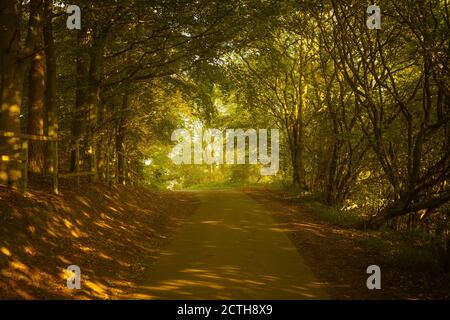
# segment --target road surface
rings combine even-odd
[[[323,284],[319,283],[279,224],[272,219],[264,207],[241,191],[235,190],[218,190],[216,191],[195,191],[201,202],[195,213],[179,232],[151,270],[148,278],[131,297],[141,299],[326,299],[327,295],[323,288]]]

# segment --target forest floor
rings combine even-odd
[[[446,274],[439,270],[432,256],[424,255],[420,248],[421,243],[416,244],[410,239],[402,239],[395,235],[379,231],[365,231],[328,222],[321,218],[310,204],[287,192],[276,191],[263,188],[251,188],[245,192],[264,205],[275,220],[282,224],[278,227],[286,232],[309,267],[311,267],[319,281],[326,284],[327,291],[332,298],[339,299],[450,299],[450,274]],[[367,276],[366,269],[369,265],[378,265],[381,270],[381,290],[368,290],[366,284]]]
[[[145,279],[146,275],[159,255],[161,249],[168,244],[176,231],[193,212],[198,203],[189,193],[153,192],[137,187],[121,187],[110,189],[102,185],[83,184],[81,188],[74,187],[74,182],[61,185],[61,195],[53,195],[43,191],[38,191],[41,187],[29,191],[25,197],[15,191],[0,186],[0,299],[114,299],[133,289]],[[81,290],[69,290],[66,286],[66,270],[69,265],[78,265],[81,270]]]
[[[0,299],[107,299],[130,298],[164,298],[166,293],[174,290],[174,284],[166,283],[168,273],[179,270],[192,275],[189,279],[176,279],[175,288],[184,299],[193,293],[206,294],[203,298],[220,298],[220,291],[227,293],[222,298],[247,297],[264,293],[260,279],[254,279],[260,267],[262,272],[299,277],[294,284],[296,293],[307,283],[318,285],[327,293],[307,291],[304,296],[343,299],[411,299],[450,298],[450,277],[432,268],[421,260],[407,259],[399,260],[391,254],[403,242],[379,232],[368,232],[327,222],[318,216],[313,208],[289,193],[260,188],[254,188],[237,191],[229,190],[174,192],[153,192],[137,187],[108,188],[100,184],[83,184],[81,189],[68,182],[61,186],[61,195],[50,195],[43,186],[32,189],[25,197],[16,191],[0,187]],[[382,290],[368,290],[366,286],[366,267],[373,264],[381,266]],[[81,291],[66,289],[66,268],[71,264],[79,265],[82,275]],[[278,288],[280,294],[263,298],[292,298],[293,291],[274,277],[264,278]],[[217,262],[212,267],[222,265],[228,259],[244,269],[228,268],[208,269],[208,261]],[[284,256],[294,262],[291,266],[279,263]],[[234,285],[248,290],[223,290]],[[185,256],[173,257],[176,252],[185,252]],[[202,268],[188,266],[205,262]],[[209,291],[198,290],[199,286],[207,287]],[[212,288],[218,295],[208,295]],[[210,211],[218,212],[209,218]]]
[[[307,299],[328,299],[327,285],[317,280],[312,270],[305,264],[304,260],[286,234],[263,206],[240,190],[229,189],[227,190],[201,190],[192,191],[201,202],[194,214],[176,236],[171,244],[167,247],[159,260],[149,274],[147,280],[129,297],[147,299],[229,299],[238,300],[259,299],[284,299],[288,300]]]

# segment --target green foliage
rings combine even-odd
[[[435,273],[442,272],[442,264],[439,257],[438,248],[434,240],[430,240],[425,234],[412,234],[408,232],[394,232],[390,231],[379,234],[366,234],[361,236],[355,237],[355,244],[361,247],[384,257],[388,264],[389,264],[406,271],[411,271],[431,273]]]
[[[54,4],[49,16],[53,30],[57,76],[56,104],[58,109],[61,171],[74,170],[76,141],[80,142],[81,169],[99,169],[99,180],[125,183],[132,180],[157,188],[184,188],[201,185],[225,185],[282,183],[295,193],[323,219],[340,225],[355,225],[370,218],[366,225],[376,229],[390,221],[412,214],[427,215],[428,232],[440,236],[448,233],[448,209],[450,197],[449,74],[448,66],[450,42],[447,3],[439,0],[413,1],[387,1],[381,4],[383,14],[382,31],[367,30],[364,9],[368,1],[359,0],[299,1],[295,0],[273,1],[258,0],[202,1],[159,0],[93,1],[80,0],[84,25],[81,31],[68,32],[64,27],[64,7]],[[209,128],[280,128],[280,171],[277,177],[260,177],[256,166],[242,165],[238,166],[174,165],[168,156],[172,146],[171,135],[174,129],[187,127],[200,120]],[[2,73],[3,88],[14,87],[15,93],[1,104],[17,110],[17,96],[23,101],[21,120],[23,130],[34,111],[26,107],[33,92],[21,91],[29,84],[17,81],[16,72],[25,75],[24,70],[12,70],[33,56],[26,37],[20,36],[17,57],[12,57],[10,77]],[[16,34],[28,34],[31,1],[18,2]],[[4,116],[0,130],[20,121]],[[10,59],[11,52],[5,49],[1,54]],[[40,123],[48,124],[48,109],[45,116]],[[151,160],[151,164],[143,165],[144,160]],[[15,2],[7,1],[12,9]]]
[[[330,206],[324,204],[317,201],[307,201],[309,206],[318,218],[330,223],[343,226],[352,227],[360,226],[362,222],[361,217],[351,212],[346,212]]]

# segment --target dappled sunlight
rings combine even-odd
[[[143,300],[155,299],[158,297],[150,295],[147,293],[135,293],[128,295],[129,300],[130,299]]]
[[[401,297],[408,298],[414,296],[413,290],[423,290],[418,286],[409,283],[405,284],[404,274],[399,275],[398,270],[391,255],[386,249],[392,246],[398,247],[400,243],[394,243],[387,238],[385,232],[375,231],[365,231],[341,226],[321,220],[315,213],[311,207],[303,204],[297,200],[287,199],[286,193],[274,193],[249,190],[247,193],[265,205],[277,222],[277,226],[286,230],[290,238],[307,263],[312,266],[321,266],[313,269],[320,280],[313,285],[318,288],[324,288],[332,296],[339,299],[383,299],[395,297]],[[384,281],[395,284],[382,290],[372,291],[367,290],[365,272],[367,266],[373,264],[376,260],[390,266],[384,268]],[[439,281],[431,278],[427,278],[424,272],[405,275],[414,281],[420,279],[422,286],[425,281],[440,286]],[[403,283],[403,288],[398,283]]]
[[[147,297],[154,299],[317,299],[326,297],[327,283],[317,281],[308,267],[304,265],[296,249],[285,235],[290,231],[271,219],[267,211],[259,204],[240,192],[229,190],[199,192],[198,195],[202,201],[196,213],[175,238],[170,247],[162,253],[149,276],[132,295],[126,295],[125,298]]]
[[[185,287],[204,287],[212,289],[222,290],[225,289],[225,286],[216,284],[214,282],[208,281],[197,280],[193,281],[193,280],[178,279],[176,280],[171,280],[163,282],[159,285],[154,287],[149,286],[144,288],[150,290],[158,290],[156,291],[163,290],[175,290],[179,288]],[[195,288],[194,289],[195,292]]]
[[[307,299],[450,298],[450,73],[449,0],[405,1],[319,1],[77,1],[1,0],[0,13],[0,299],[184,299]],[[67,281],[81,270],[82,282],[75,290]]]
[[[133,299],[183,299],[187,298],[192,299],[314,299],[323,298],[323,293],[315,289],[322,289],[327,287],[327,283],[312,282],[301,286],[295,285],[297,280],[284,275],[277,276],[266,274],[262,271],[254,273],[243,270],[238,266],[230,266],[215,267],[207,269],[180,269],[177,274],[178,277],[172,278],[149,285],[141,285],[137,292],[125,297]]]
[[[24,299],[45,298],[109,299],[120,296],[136,287],[144,272],[160,254],[162,244],[168,241],[167,233],[180,225],[186,215],[190,213],[190,209],[183,212],[176,211],[178,200],[174,194],[167,194],[168,200],[163,196],[154,197],[152,193],[139,189],[130,190],[119,194],[118,190],[107,190],[100,186],[85,187],[85,195],[80,195],[78,191],[62,188],[60,197],[39,191],[30,191],[25,198],[18,192],[0,188],[0,217],[4,222],[0,227],[0,298],[20,298]],[[80,290],[70,290],[66,288],[67,273],[66,269],[71,263],[81,267],[82,281]],[[183,205],[186,210],[195,203],[191,200],[184,199]],[[22,203],[20,207],[14,206],[18,202]]]
[[[221,222],[219,221],[201,221],[201,223],[208,224],[218,224]]]
[[[83,279],[83,285],[86,286],[93,291],[96,296],[101,299],[106,299],[110,297],[109,291],[109,287],[101,284],[101,283]]]
[[[2,254],[3,254],[9,257],[11,256],[11,253],[9,249],[5,247],[2,247],[0,250]]]

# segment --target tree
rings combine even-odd
[[[437,1],[420,2],[406,8],[402,5],[391,1],[383,10],[390,12],[391,22],[385,22],[383,30],[371,34],[358,14],[359,4],[339,3],[333,1],[334,14],[336,18],[334,34],[339,54],[336,60],[345,79],[351,86],[355,94],[356,102],[363,112],[358,117],[359,123],[364,134],[378,160],[387,180],[391,186],[385,208],[369,222],[371,227],[378,228],[390,219],[410,213],[415,213],[423,210],[431,212],[450,200],[450,190],[447,185],[450,176],[449,158],[450,154],[448,128],[449,122],[448,93],[448,71],[443,66],[442,61],[448,58],[449,49],[448,32],[449,18],[443,4]],[[397,133],[404,132],[404,136]]]
[[[46,69],[46,61],[44,45],[44,0],[32,0],[30,3],[30,14],[28,34],[27,45],[31,49],[32,55],[30,59],[29,78],[29,87],[28,91],[29,95],[28,102],[28,117],[27,130],[29,134],[44,136],[45,112]],[[29,140],[29,170],[34,173],[43,173],[44,165],[45,161],[44,157],[45,145],[43,141]]]
[[[1,33],[0,42],[0,72],[1,76],[0,95],[1,110],[0,111],[0,130],[19,133],[20,131],[20,115],[22,96],[22,87],[24,62],[20,45],[20,34],[18,3],[13,0],[2,1],[0,8],[0,29]],[[7,183],[16,184],[21,175],[20,170],[16,161],[2,161],[0,164],[0,183]],[[17,137],[0,137],[0,153],[7,156],[10,160],[19,157],[20,141]]]

